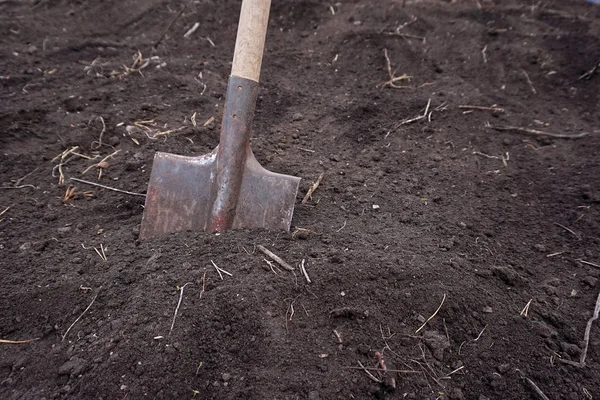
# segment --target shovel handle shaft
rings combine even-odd
[[[243,0],[241,9],[235,48],[231,75],[252,80],[258,82],[259,80],[264,48],[267,27],[271,0]]]

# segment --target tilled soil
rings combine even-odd
[[[0,340],[37,340],[19,344],[0,344],[0,399],[511,399],[542,398],[534,386],[551,399],[600,398],[600,320],[593,324],[587,343],[583,336],[600,292],[600,119],[599,115],[600,7],[586,2],[391,0],[329,2],[273,0],[252,144],[257,159],[269,170],[302,177],[291,232],[235,231],[218,234],[187,232],[145,242],[138,239],[145,198],[69,180],[76,178],[139,194],[145,193],[155,150],[192,156],[210,152],[217,144],[236,31],[240,1],[89,0],[31,1],[0,1],[0,214]],[[259,243],[297,268],[293,274],[268,264]],[[299,202],[321,172],[325,177],[307,205]],[[586,357],[582,368],[564,362]],[[304,262],[311,284],[297,267]],[[183,35],[197,22],[201,25],[185,39]],[[212,262],[230,274],[218,274]]]

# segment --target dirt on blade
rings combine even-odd
[[[148,242],[139,242],[139,229],[153,154],[158,151],[189,156],[208,153],[217,145],[240,1],[8,1],[0,2],[0,368],[0,399],[522,399],[526,398],[585,399],[600,397],[600,326],[593,319],[600,290],[600,70],[600,7],[582,0],[554,2],[497,1],[273,1],[252,143],[257,160],[267,169],[302,178],[290,233],[236,230],[220,234],[181,233]],[[259,244],[295,270],[289,271],[257,248]],[[302,199],[318,180],[319,184],[303,205]]]

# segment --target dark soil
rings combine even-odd
[[[138,238],[144,198],[68,181],[72,177],[98,182],[99,168],[85,169],[118,150],[103,166],[100,183],[114,188],[145,193],[155,150],[188,155],[206,154],[217,145],[226,84],[231,65],[240,2],[142,0],[32,1],[0,0],[0,213],[0,340],[38,339],[27,344],[0,344],[0,399],[515,399],[538,398],[527,377],[551,399],[600,398],[600,320],[592,327],[584,369],[560,362],[580,359],[586,322],[591,318],[600,287],[600,72],[580,77],[600,62],[600,7],[581,0],[535,1],[346,0],[338,2],[273,0],[252,146],[259,161],[270,170],[303,177],[291,232],[233,231],[218,235],[190,232],[142,243]],[[304,260],[311,284],[298,272],[272,271],[256,247],[260,243],[296,267]],[[393,73],[411,75],[403,90],[377,86],[389,79],[383,50],[387,48]],[[574,141],[493,127],[514,126],[567,135],[589,134]],[[377,383],[355,366],[377,367],[376,351],[382,353],[388,369],[409,371],[400,373],[372,371]],[[73,147],[94,161],[71,154],[63,157],[65,184],[59,184],[59,154]],[[307,205],[299,202],[322,171],[326,177]],[[498,106],[506,112],[460,109],[459,105]],[[152,47],[185,3],[187,7],[153,51]],[[429,117],[401,125],[402,121],[422,115],[430,98]],[[131,70],[138,49],[146,68]],[[423,329],[416,331],[444,300],[442,307]],[[210,261],[232,274],[220,278]],[[182,36],[197,21],[201,25],[188,39]],[[181,297],[181,303],[172,332],[173,315]]]

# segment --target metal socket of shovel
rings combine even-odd
[[[255,158],[250,148],[251,129],[258,92],[258,84],[266,34],[270,4],[270,0],[243,0],[241,10],[231,75],[228,84],[219,145],[211,154],[193,157],[157,152],[154,158],[140,232],[141,239],[148,239],[169,233],[181,231],[201,231],[217,232],[230,229],[249,228],[263,228],[273,230],[289,230],[300,178],[271,172],[263,168]]]

